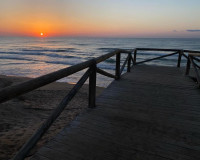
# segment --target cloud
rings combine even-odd
[[[191,31],[190,29],[185,31],[189,32],[200,32],[200,29],[192,30]]]

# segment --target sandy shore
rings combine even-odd
[[[69,91],[74,85],[72,84],[56,82],[26,94],[4,103],[0,104],[0,115],[1,119],[0,124],[0,159],[2,160],[12,158],[15,154],[20,148],[43,122],[59,103],[61,100]],[[42,139],[38,143],[37,145],[30,154],[30,156],[41,146],[44,144],[55,135],[65,126],[69,123],[88,106],[88,85],[84,85],[82,88],[70,103],[65,110],[56,121]],[[7,76],[0,76],[0,89],[13,84],[20,83],[24,81],[28,80],[28,78],[13,77]],[[97,95],[101,93],[105,89],[97,86]]]

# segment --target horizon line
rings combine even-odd
[[[61,35],[57,36],[46,36],[42,37],[40,36],[36,36],[20,35],[0,35],[0,39],[1,37],[16,38],[44,38],[42,39],[49,38],[119,38],[130,39],[128,38],[133,39],[200,39],[200,37],[147,37],[149,36],[145,37],[141,37],[127,36],[93,36],[89,35],[91,36],[81,35],[69,35],[59,36]]]

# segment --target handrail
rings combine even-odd
[[[170,56],[177,54],[178,54],[178,60],[177,67],[180,67],[181,60],[182,56],[187,57],[184,53],[184,50],[178,49],[168,49],[152,48],[136,48],[134,51],[134,65],[135,65],[151,61],[159,59]],[[159,57],[154,58],[145,60],[140,62],[136,62],[137,55],[137,51],[141,50],[139,51],[143,50],[144,51],[161,51],[170,52],[168,51],[172,52],[170,51],[176,52],[171,54],[161,56]]]
[[[62,69],[57,71],[28,81],[20,84],[4,88],[4,89],[0,90],[0,103],[7,101],[15,97],[31,91],[38,88],[55,81],[62,78],[70,75],[84,69],[89,68],[87,71],[81,78],[78,82],[67,95],[63,99],[53,112],[47,119],[43,124],[33,135],[23,146],[18,152],[13,159],[16,160],[21,160],[25,158],[26,156],[46,132],[52,124],[62,112],[71,100],[89,77],[89,101],[88,99],[89,108],[91,108],[95,107],[96,103],[96,75],[97,71],[101,73],[103,73],[103,75],[110,76],[116,79],[120,79],[121,74],[120,71],[120,57],[121,53],[128,53],[128,58],[129,64],[128,62],[127,70],[130,71],[131,60],[131,56],[132,50],[125,50],[119,49],[114,51],[96,58],[87,61],[67,68]],[[116,55],[116,75],[114,76],[100,69],[97,69],[97,64],[113,56]]]
[[[179,49],[166,49],[162,48],[164,49],[158,48],[134,48],[137,50],[150,51],[176,51],[174,52],[179,51],[181,50]]]
[[[180,67],[181,60],[182,56],[186,58],[187,60],[187,62],[186,73],[184,74],[188,75],[189,73],[191,62],[194,69],[196,76],[196,78],[195,78],[197,82],[199,87],[200,87],[200,76],[197,69],[200,69],[200,66],[196,63],[194,61],[200,62],[200,59],[198,58],[196,58],[200,56],[200,51],[185,50],[179,49],[168,49],[152,48],[136,48],[134,51],[134,65],[140,64],[151,61],[159,59],[170,56],[177,54],[178,54],[178,60],[177,67]],[[148,51],[176,51],[173,53],[161,56],[154,58],[153,58],[138,62],[136,62],[137,55],[137,51],[139,50]],[[187,52],[188,54],[188,56],[184,53]]]
[[[183,50],[184,52],[193,53],[200,53],[200,51],[188,50]]]
[[[83,85],[88,78],[92,71],[90,68],[82,77],[69,93],[67,96],[63,98],[63,99],[58,106],[54,111],[47,119],[42,125],[35,133],[23,146],[19,151],[14,158],[14,160],[19,160],[24,159],[26,155],[36,144],[39,140],[49,128],[52,124],[62,112],[70,101],[75,95],[78,91]]]
[[[155,58],[149,59],[139,62],[135,63],[138,64],[139,64],[151,61],[159,59],[170,56],[177,54],[178,54],[178,52],[174,52],[176,53],[172,53],[167,55],[160,56]]]
[[[99,73],[105,76],[111,77],[112,78],[119,79],[123,71],[125,66],[127,65],[127,72],[130,72],[131,66],[131,61],[135,65],[158,59],[177,54],[179,54],[177,67],[180,67],[181,59],[182,54],[187,59],[190,64],[190,60],[195,67],[196,63],[192,60],[200,60],[197,58],[190,59],[193,57],[184,55],[184,52],[200,53],[199,51],[194,51],[175,49],[169,49],[147,48],[136,48],[132,50],[125,50],[119,49],[109,53],[101,56],[73,66],[59,70],[37,78],[22,83],[17,85],[10,86],[0,90],[0,103],[7,101],[18,96],[36,89],[55,81],[73,74],[84,69],[89,68],[69,93],[61,102],[52,114],[36,132],[23,147],[19,151],[14,158],[14,160],[20,160],[25,158],[25,157],[30,151],[47,130],[64,109],[69,102],[83,85],[89,76],[89,107],[91,108],[95,107],[96,103],[96,74]],[[155,58],[150,59],[140,62],[136,62],[137,54],[137,50],[154,51],[175,51],[173,53]],[[116,61],[115,76],[101,69],[97,68],[97,64],[115,55],[116,55]],[[121,58],[121,53],[128,53],[128,55],[121,68],[120,64]],[[134,58],[131,56],[132,52],[134,52]]]
[[[200,70],[200,66],[196,63],[194,61],[200,62],[198,58],[194,56],[199,56],[200,56],[199,52],[198,55],[196,53],[195,55],[193,51],[191,52],[189,52],[188,57],[186,71],[186,73],[184,74],[189,75],[191,63],[192,63],[192,67],[193,66],[196,77],[196,81],[198,85],[199,89],[200,87],[200,76],[198,70],[199,68]]]
[[[131,51],[125,50],[119,50],[121,49],[117,50],[101,56],[97,58],[92,59],[82,63],[66,68],[53,72],[37,78],[24,82],[23,83],[11,86],[9,86],[1,90],[0,91],[0,103],[7,101],[18,96],[36,89],[60,79],[66,77],[75,73],[82,70],[87,68],[94,64],[97,64],[117,54],[122,53],[131,53]]]
[[[130,55],[128,55],[120,70],[120,74],[122,74],[123,71],[125,66],[130,58]]]

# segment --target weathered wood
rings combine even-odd
[[[149,59],[139,62],[135,63],[137,64],[140,64],[151,61],[159,59],[170,56],[177,54],[178,54],[178,52],[174,52],[176,53],[173,53],[161,56],[155,58]]]
[[[115,72],[116,80],[120,79],[120,64],[121,54],[119,53],[117,54],[116,55],[116,67]]]
[[[131,54],[131,60],[133,63],[132,67],[134,64],[134,60]]]
[[[131,53],[131,51],[119,49],[109,53],[101,56],[79,64],[66,68],[59,70],[43,76],[33,79],[23,83],[7,87],[1,90],[0,91],[0,103],[4,102],[11,99],[23,94],[29,92],[33,90],[41,87],[48,84],[60,79],[68,76],[89,67],[95,63],[99,63],[119,53]]]
[[[97,68],[97,73],[101,74],[108,77],[113,78],[114,78],[115,80],[116,76],[105,71],[99,68]]]
[[[89,83],[89,107],[91,108],[95,107],[96,101],[95,103],[96,97],[96,71],[98,71],[106,75],[120,80],[120,76],[123,71],[126,64],[128,61],[127,71],[130,72],[131,59],[135,63],[133,64],[138,64],[169,56],[179,53],[177,67],[180,67],[181,59],[182,55],[187,58],[187,56],[182,52],[184,51],[186,52],[187,50],[164,49],[148,48],[137,48],[139,49],[129,50],[122,50],[120,49],[102,56],[93,59],[76,65],[68,68],[63,69],[35,79],[23,83],[18,85],[8,87],[0,91],[0,102],[3,102],[8,100],[12,98],[30,91],[50,83],[59,79],[70,75],[74,73],[84,69],[90,67],[90,70],[87,72],[91,72],[89,78],[90,76]],[[30,150],[30,146],[34,145],[38,139],[39,137],[43,135],[45,131],[51,124],[55,119],[50,120],[53,118],[58,118],[53,116],[53,115],[57,116],[60,114],[60,110],[58,108],[51,116],[49,120],[44,123],[47,123],[43,125],[38,131],[36,135],[32,137],[32,138],[28,143],[27,148],[22,148],[22,152],[21,149],[19,154],[21,157],[21,155],[25,156],[24,150],[25,151],[26,151]],[[136,63],[136,60],[137,50],[154,51],[175,51],[177,52],[171,54],[162,56]],[[114,76],[100,69],[96,69],[96,64],[101,62],[115,55],[116,55],[116,76]],[[200,80],[196,67],[200,68],[199,67],[193,60],[194,59],[199,62],[200,61],[199,59],[195,57],[190,53],[190,59],[188,63],[191,61],[195,69],[195,71],[197,75],[197,80],[199,84]],[[128,55],[120,71],[120,54],[123,53],[128,53]],[[76,91],[75,87],[75,90],[73,91],[67,96],[68,100],[64,100],[60,103],[64,103],[68,104],[71,99],[74,95]],[[196,51],[190,51],[188,52],[193,52],[194,56],[199,56],[200,52]],[[79,82],[82,85],[85,81],[85,74]],[[131,54],[134,50],[134,60],[131,55]],[[78,89],[80,86],[74,86]],[[188,66],[186,71],[187,73],[188,68]],[[128,94],[128,96],[126,98],[130,96]]]
[[[180,54],[178,56],[178,60],[177,67],[180,68],[181,60],[181,58],[183,54],[183,50],[181,50],[177,53]]]
[[[129,55],[128,55],[122,66],[120,70],[120,75],[121,75],[125,67],[125,66],[130,58],[129,59]]]
[[[95,63],[99,63],[119,53],[132,53],[134,50],[134,59],[131,59],[135,62],[133,63],[136,64],[136,59],[137,49],[140,50],[153,51],[179,51],[181,50],[169,49],[165,49],[147,48],[136,48],[136,49],[130,50],[125,50],[119,49],[109,53],[96,58],[79,64],[66,68],[60,70],[31,80],[17,85],[7,87],[1,90],[0,91],[0,103],[4,102],[11,99],[15,97],[31,91],[38,88],[53,82],[60,79],[68,76],[86,68],[90,67],[94,62],[95,60]],[[194,51],[184,50],[182,51],[187,52],[200,53],[199,51]],[[120,72],[119,70],[116,72]]]
[[[88,70],[82,77],[78,82],[72,89],[66,97],[64,97],[64,98],[58,106],[54,111],[42,125],[35,133],[23,146],[16,155],[13,159],[14,160],[23,160],[25,157],[35,145],[38,141],[49,128],[51,125],[57,118],[68,104],[78,91],[83,85],[88,78],[91,73],[92,70]],[[96,86],[95,87],[96,89]]]
[[[168,49],[154,48],[136,48],[137,50],[150,51],[172,51],[177,52],[181,50],[179,49]]]
[[[127,72],[130,72],[131,70],[131,59],[132,57],[130,53],[129,55],[127,68]]]
[[[200,51],[188,50],[183,50],[184,52],[193,53],[200,53]]]
[[[89,78],[89,108],[94,108],[96,105],[96,64],[94,64],[94,65],[90,67],[91,72]]]
[[[193,56],[190,56],[189,54],[190,63],[191,61],[195,72],[198,84],[199,88],[200,86],[200,77],[196,66],[193,60]]]
[[[97,108],[87,111],[78,117],[56,137],[45,146],[40,149],[33,157],[43,155],[47,156],[51,160],[57,156],[61,159],[67,159],[71,160],[76,159],[94,159],[99,160],[103,159],[107,160],[122,159],[138,159],[161,160],[195,160],[200,159],[200,141],[199,137],[200,131],[200,107],[199,90],[189,78],[182,75],[181,69],[174,67],[168,67],[140,65],[134,66],[134,70],[130,73],[123,75],[119,81],[115,81],[105,90],[101,96],[97,98]]]
[[[200,53],[190,52],[189,55],[195,57],[200,57]]]
[[[107,59],[119,53],[131,53],[132,51],[131,49],[130,51],[128,50],[119,49],[115,51],[109,53],[96,58],[95,59],[96,63],[99,63],[106,60]]]
[[[135,49],[134,52],[134,59],[132,60],[134,60],[133,64],[136,65],[137,52],[137,49]]]
[[[190,58],[188,56],[186,69],[185,75],[189,75],[191,62],[190,63]]]
[[[59,79],[63,78],[79,71],[89,67],[90,65],[94,64],[94,60],[90,60],[85,62],[66,68],[60,70],[37,78],[29,80],[29,81],[19,84],[7,87],[1,90],[0,91],[0,103],[4,102],[15,97],[33,90],[48,84],[53,82]]]

